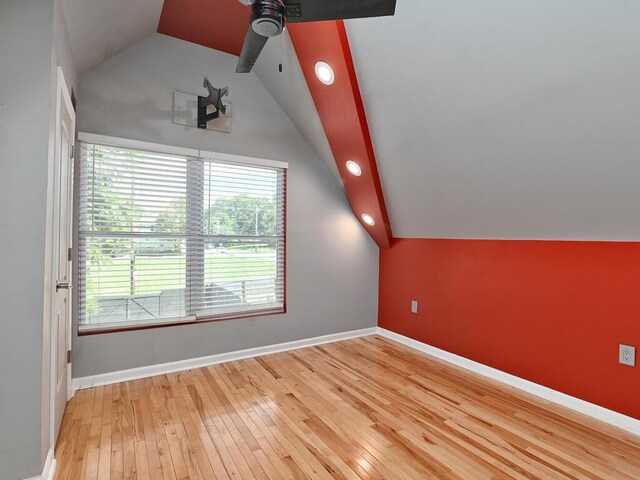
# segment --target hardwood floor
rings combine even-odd
[[[56,479],[359,479],[640,479],[640,439],[554,405],[549,405],[499,384],[434,359],[377,336],[373,336],[141,380],[80,391],[68,405],[56,451],[58,462]]]

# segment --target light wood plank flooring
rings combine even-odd
[[[58,463],[57,479],[317,479],[603,479],[640,480],[640,439],[553,405],[549,405],[504,386],[436,360],[382,338],[373,336],[120,384],[79,391],[67,407],[56,452]]]

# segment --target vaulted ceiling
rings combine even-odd
[[[348,38],[393,232],[398,237],[640,240],[640,224],[636,207],[640,202],[640,142],[636,141],[640,124],[640,5],[626,0],[486,0],[399,0],[395,17],[346,21]],[[247,26],[248,9],[235,0],[107,0],[62,0],[80,73],[158,29],[162,32],[237,55]],[[326,160],[337,154],[329,148],[318,115],[303,84],[304,60],[294,76],[277,77],[269,64],[282,54],[272,40],[255,70],[295,123]],[[277,79],[283,77],[301,102],[294,102]],[[193,8],[201,14],[184,15]]]
[[[623,0],[399,0],[395,17],[346,23],[371,131],[394,235],[405,237],[640,240],[640,141],[640,3]]]
[[[80,75],[156,32],[163,6],[164,0],[61,0],[74,57],[76,69]]]

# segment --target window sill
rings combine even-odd
[[[209,314],[197,317],[189,317],[154,321],[130,322],[123,322],[98,325],[91,325],[79,326],[78,331],[78,336],[87,336],[111,333],[117,333],[179,326],[182,325],[195,325],[230,320],[243,319],[286,314],[286,305],[280,304],[281,305],[265,306],[266,308],[253,309],[241,311],[236,310],[214,314]]]

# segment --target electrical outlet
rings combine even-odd
[[[631,366],[635,366],[636,347],[627,345],[620,344],[619,351],[619,363],[625,365]]]
[[[419,313],[418,312],[418,301],[415,301],[415,300],[411,302],[411,312],[415,314]]]

